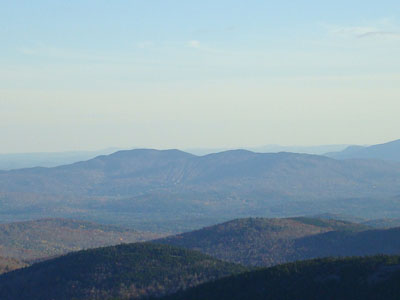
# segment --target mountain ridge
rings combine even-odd
[[[30,218],[45,215],[60,217],[79,218],[87,216],[96,221],[124,220],[134,226],[140,222],[133,224],[131,220],[151,220],[155,223],[163,224],[177,222],[184,219],[199,220],[199,226],[248,215],[265,216],[273,214],[278,215],[277,210],[286,211],[285,206],[295,208],[291,215],[304,214],[305,201],[313,207],[326,203],[327,208],[312,213],[325,212],[339,201],[345,203],[344,208],[354,206],[353,198],[360,199],[357,205],[364,205],[363,198],[369,197],[377,203],[382,203],[382,199],[400,194],[400,163],[377,161],[342,161],[322,156],[282,152],[278,153],[259,153],[243,150],[228,151],[199,157],[179,150],[156,150],[141,149],[121,151],[107,156],[100,156],[88,161],[52,168],[37,168],[0,172],[0,214],[9,219],[26,215]],[[206,223],[200,220],[210,218]],[[176,231],[182,229],[169,227]]]
[[[202,252],[223,260],[250,266],[269,266],[301,260],[325,257],[374,255],[379,254],[395,254],[400,253],[400,227],[387,229],[374,229],[365,225],[343,221],[303,217],[272,219],[262,218],[252,218],[238,219],[194,231],[163,238],[154,242],[177,246]]]
[[[376,159],[400,162],[400,139],[389,142],[380,144],[363,147],[364,146],[351,146],[339,152],[335,152],[327,153],[326,155],[333,158],[338,159]]]

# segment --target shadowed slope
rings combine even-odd
[[[180,293],[161,299],[170,300],[246,300],[250,299],[254,300],[307,299],[323,300],[328,299],[354,300],[375,299],[398,299],[400,292],[400,256],[377,256],[376,257],[335,259],[322,259],[298,262],[241,274],[201,285]]]
[[[366,230],[366,226],[351,223],[343,221],[314,219],[308,218],[274,219],[256,218],[249,218],[245,219],[239,219],[201,229],[196,231],[181,234],[158,240],[156,242],[178,246],[203,252],[223,260],[249,265],[267,266],[302,258],[297,256],[296,240],[310,236],[318,236],[318,234],[336,230],[347,231],[351,231]]]
[[[186,250],[164,245],[157,245],[145,243],[137,243],[89,250],[68,254],[64,256],[36,264],[24,269],[14,271],[0,276],[0,298],[4,300],[27,299],[31,300],[64,299],[110,299],[114,298],[127,299],[133,299],[168,294],[200,283],[243,271],[244,267],[223,262],[197,252]]]

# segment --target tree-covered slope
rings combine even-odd
[[[246,265],[267,266],[300,260],[334,256],[357,256],[381,254],[400,254],[400,227],[387,229],[372,229],[365,225],[329,219],[322,219],[300,217],[285,219],[273,219],[255,218],[239,219],[194,231],[160,239],[158,242],[182,247],[197,250],[223,260],[239,263]]]
[[[27,266],[27,264],[18,260],[14,259],[15,258],[0,257],[0,274],[4,273],[17,269]]]
[[[163,299],[168,300],[267,300],[293,299],[322,300],[328,299],[347,300],[382,299],[389,300],[400,299],[400,256],[376,256],[374,257],[334,259],[330,258],[297,262],[245,273],[221,279],[213,282],[209,282]]]
[[[114,298],[127,299],[136,299],[149,296],[158,296],[171,293],[207,281],[244,271],[244,267],[220,261],[198,252],[187,250],[165,245],[158,245],[147,243],[137,243],[80,251],[39,263],[26,268],[7,273],[0,276],[0,299],[5,300],[25,299],[29,300],[66,299],[110,299]]]
[[[301,217],[303,218],[276,219],[258,218],[252,218],[238,219],[224,223],[208,227],[202,229],[157,240],[160,243],[168,244],[196,250],[203,252],[223,260],[249,265],[264,266],[269,266],[297,259],[297,250],[294,246],[296,240],[305,237],[312,236],[331,231],[358,231],[367,229],[368,227],[344,221],[317,219]]]
[[[85,221],[66,219],[54,219],[43,219],[31,221],[0,224],[0,255],[6,257],[12,257],[21,260],[30,261],[49,257],[83,249],[114,245],[122,243],[136,242],[148,240],[158,236],[155,234],[130,230],[114,226],[103,225]]]
[[[316,235],[303,237],[295,240],[292,246],[294,250],[293,254],[287,259],[290,261],[307,259],[319,257],[338,256],[359,256],[381,254],[400,254],[400,227],[397,228],[368,230],[359,232],[345,231],[334,231],[323,233]]]

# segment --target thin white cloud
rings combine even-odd
[[[367,32],[358,36],[360,38],[376,38],[393,39],[400,39],[400,32],[396,32],[378,31],[370,31],[372,32]]]
[[[330,31],[332,34],[344,37],[355,37],[366,34],[370,32],[376,32],[378,28],[373,27],[353,26],[347,26],[349,27],[341,26],[335,26],[337,27],[332,27]]]
[[[360,38],[365,39],[369,38],[391,40],[400,40],[400,29],[398,26],[394,26],[392,22],[390,23],[390,27],[388,22],[377,22],[375,25],[371,26],[327,26],[329,33],[335,36],[343,38]]]
[[[208,53],[213,54],[222,54],[227,53],[226,51],[214,48],[204,44],[197,40],[191,40],[187,42],[186,43],[186,47],[196,49],[199,51]]]
[[[192,40],[187,43],[188,47],[195,48],[200,48],[201,44],[198,40]]]

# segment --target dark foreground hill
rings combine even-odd
[[[133,228],[149,230],[159,224],[161,228],[177,232],[208,225],[243,216],[274,216],[312,214],[342,210],[373,215],[367,217],[393,217],[400,212],[398,200],[400,193],[400,163],[380,161],[341,161],[322,156],[290,153],[258,153],[242,150],[228,151],[199,157],[177,150],[159,150],[140,149],[128,151],[120,151],[108,156],[100,156],[87,161],[53,168],[37,168],[8,171],[0,171],[0,218],[9,220],[24,217],[29,218],[47,215],[78,218],[83,215],[95,220],[113,221],[133,225]],[[138,223],[148,227],[138,228]]]
[[[137,299],[152,296],[160,296],[225,276],[244,271],[244,267],[220,261],[197,252],[177,248],[170,246],[145,243],[136,243],[81,251],[35,264],[29,267],[4,274],[0,276],[0,300],[13,300],[82,299]]]
[[[359,232],[345,231],[333,231],[305,237],[295,240],[293,246],[294,254],[289,257],[289,261],[300,259],[309,259],[318,257],[339,256],[360,256],[382,254],[400,254],[400,227],[397,228],[368,230]]]
[[[137,242],[152,239],[158,236],[155,234],[130,230],[114,226],[103,225],[90,222],[67,219],[42,219],[33,221],[19,222],[4,224],[0,224],[0,255],[6,257],[10,257],[26,261],[30,261],[49,257],[83,249],[114,245],[122,243]]]
[[[334,259],[330,258],[298,262],[245,273],[211,282],[192,288],[180,293],[161,299],[168,300],[265,300],[296,299],[335,300],[393,299],[400,299],[400,256],[376,256],[375,257]]]
[[[276,264],[320,257],[339,256],[358,256],[380,254],[400,254],[400,228],[395,228],[383,230],[370,230],[368,226],[343,221],[307,218],[275,219],[250,218],[246,219],[240,219],[194,231],[162,239],[156,242],[197,250],[223,260],[249,265],[262,266],[270,266]]]

